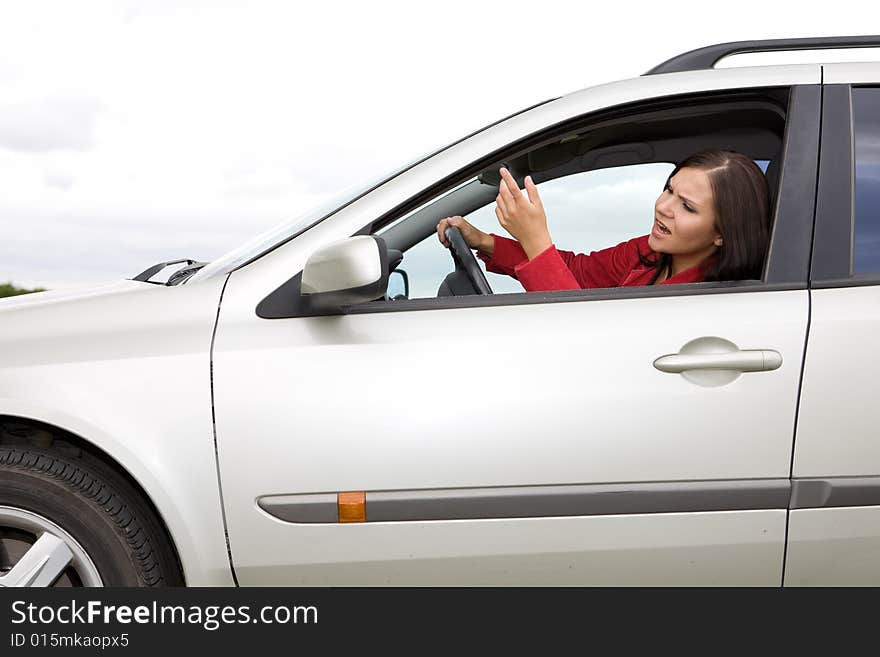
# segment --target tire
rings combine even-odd
[[[183,585],[179,565],[166,533],[153,512],[125,479],[101,462],[85,455],[81,458],[31,446],[0,446],[0,584],[18,586],[105,586],[146,587]],[[51,553],[52,559],[33,576],[30,564]]]

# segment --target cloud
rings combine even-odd
[[[255,211],[250,214],[219,207],[206,208],[204,214],[191,209],[172,213],[166,208],[79,207],[66,196],[55,199],[54,208],[45,210],[14,206],[0,200],[0,216],[17,228],[6,240],[0,240],[0,279],[28,287],[65,287],[72,284],[89,284],[130,277],[159,262],[182,258],[192,258],[204,261],[216,258],[278,222],[276,213]]]
[[[226,173],[224,184],[224,194],[231,197],[262,197],[277,198],[289,193],[293,185],[293,173],[288,169],[281,167],[274,166],[256,168],[244,171]]]
[[[63,150],[82,151],[90,150],[96,145],[95,128],[98,116],[104,107],[101,102],[91,98],[69,96],[49,98],[0,106],[0,147],[14,151],[32,153],[44,153]]]
[[[65,171],[54,169],[49,169],[44,172],[44,182],[47,186],[67,191],[72,187],[74,180],[73,176],[69,173]]]

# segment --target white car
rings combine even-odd
[[[770,585],[880,585],[880,409],[871,384],[880,357],[880,63],[714,68],[722,56],[751,51],[880,46],[880,36],[720,44],[676,57],[638,78],[589,88],[521,111],[407,166],[324,209],[278,229],[209,264],[189,262],[162,281],[159,267],[103,287],[25,295],[0,302],[0,585]],[[456,214],[487,231],[501,232],[493,213],[499,164],[538,183],[556,244],[581,252],[602,248],[649,232],[652,205],[675,161],[708,146],[749,154],[765,171],[773,199],[772,240],[761,280],[525,293],[515,279],[484,274],[466,247],[453,259],[436,237],[438,219]]]

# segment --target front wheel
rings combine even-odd
[[[183,584],[177,560],[166,536],[154,513],[124,479],[101,462],[77,458],[44,449],[15,446],[0,446],[0,587],[49,586],[158,586]]]

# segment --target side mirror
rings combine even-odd
[[[367,235],[347,238],[327,245],[313,253],[306,262],[301,278],[301,295],[311,309],[342,312],[339,307],[363,303],[384,297],[388,286],[389,272],[388,250],[383,239],[376,236]]]

